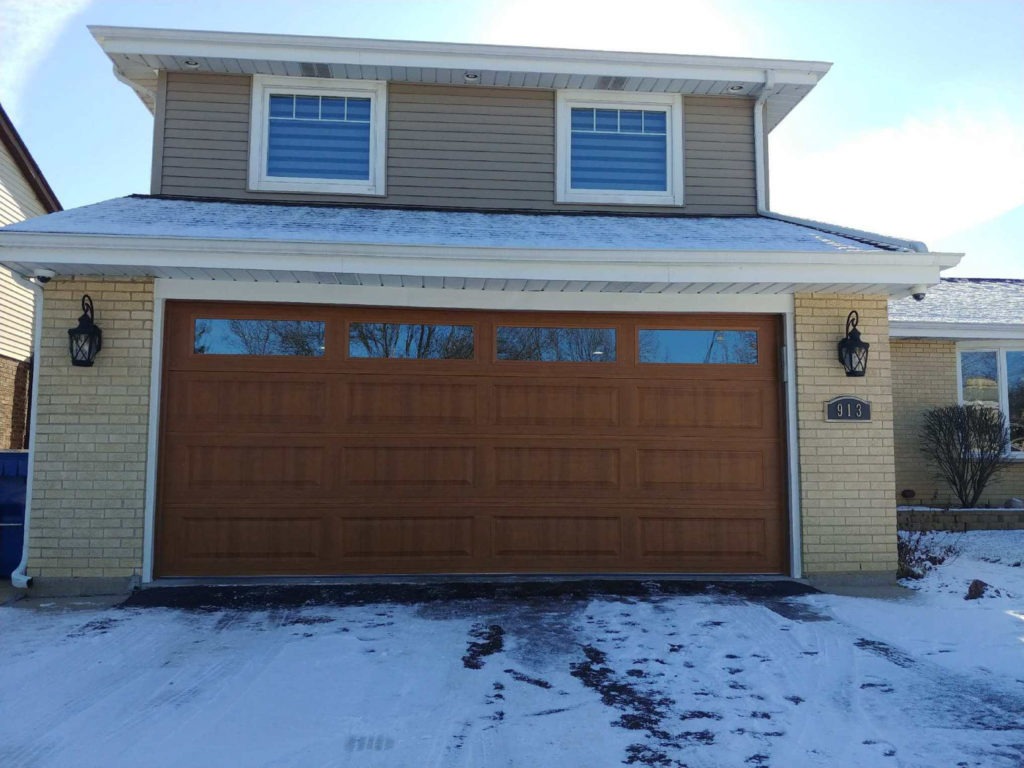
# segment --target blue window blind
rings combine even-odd
[[[367,98],[288,95],[271,94],[270,99],[267,163],[267,176],[277,177],[362,180],[370,180],[371,99]]]
[[[667,191],[667,115],[665,111],[591,108],[571,108],[570,188],[575,189],[650,191]]]

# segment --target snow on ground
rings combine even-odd
[[[349,768],[603,768],[607,766],[817,766],[837,768],[973,766],[1018,768],[1024,760],[1024,588],[1024,532],[964,534],[958,542],[963,552],[924,578],[904,600],[882,600],[831,596],[747,599],[728,593],[579,600],[564,598],[458,600],[417,605],[323,606],[193,612],[154,608],[70,610],[63,604],[6,607],[0,616],[0,766],[133,766],[335,766]],[[981,577],[1000,595],[964,602],[967,582]]]

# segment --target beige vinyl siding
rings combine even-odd
[[[15,283],[10,271],[0,267],[0,355],[19,361],[31,357],[32,349],[33,295],[30,291]]]
[[[387,196],[383,197],[252,192],[247,190],[250,89],[249,77],[171,73],[166,76],[166,99],[160,114],[164,135],[156,177],[162,194],[225,198],[536,210],[590,210],[664,212],[709,215],[751,215],[755,208],[752,101],[744,99],[694,97],[684,100],[686,160],[685,208],[555,204],[555,91],[389,83]]]
[[[17,360],[24,360],[31,356],[32,342],[33,294],[16,283],[8,270],[0,268],[0,355]],[[5,145],[0,141],[0,226],[16,222],[46,213],[45,207],[35,194]]]

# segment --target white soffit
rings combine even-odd
[[[832,65],[824,62],[466,44],[96,26],[89,29],[113,63],[115,74],[133,87],[153,112],[158,71],[250,75],[254,74],[394,81],[431,84],[464,85],[467,71],[478,75],[473,87],[488,86],[551,89],[577,89],[747,97],[760,96],[770,69],[776,86],[767,101],[767,127],[770,131],[805,97]]]

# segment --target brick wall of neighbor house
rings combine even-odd
[[[18,450],[27,448],[28,421],[31,375],[31,360],[14,360],[0,354],[0,449],[9,449]]]
[[[893,374],[893,394],[895,413],[896,495],[899,504],[947,506],[956,504],[956,498],[945,481],[937,478],[934,469],[921,453],[919,436],[924,412],[932,408],[956,403],[958,399],[956,372],[956,342],[949,340],[918,339],[907,338],[892,340]],[[998,506],[1011,497],[1024,498],[1024,463],[1014,463],[989,483],[979,503],[983,506]],[[907,501],[899,495],[905,488],[915,491],[914,499]]]
[[[808,574],[851,572],[896,572],[896,511],[891,489],[895,480],[893,450],[893,412],[890,384],[891,372],[886,298],[877,296],[796,294],[795,315],[798,417],[804,571]],[[837,359],[837,342],[843,335],[849,310],[857,309],[864,341],[871,344],[867,376],[860,378],[847,377]],[[824,402],[841,395],[854,395],[871,401],[872,422],[825,422]]]
[[[33,499],[28,573],[36,578],[119,578],[141,573],[153,304],[152,280],[96,279],[55,280],[44,288],[44,325],[40,365]],[[103,348],[92,368],[70,366],[66,330],[76,324],[84,292],[94,299],[96,324],[103,330]]]

